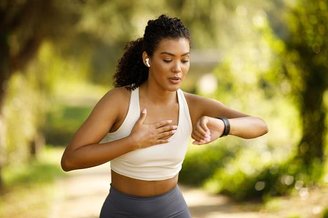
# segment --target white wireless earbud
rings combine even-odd
[[[149,58],[146,58],[145,61],[145,65],[148,67],[150,67]]]

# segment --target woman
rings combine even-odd
[[[238,112],[227,107],[218,101],[183,92],[180,88],[181,84],[188,72],[190,64],[190,38],[189,31],[178,18],[172,18],[162,15],[157,19],[149,21],[145,30],[143,38],[129,43],[123,56],[120,61],[115,76],[115,88],[109,91],[96,105],[90,115],[77,132],[63,154],[62,161],[62,168],[66,171],[96,166],[111,161],[111,185],[110,192],[103,205],[100,217],[146,217],[173,217],[182,218],[191,217],[185,202],[177,186],[178,176],[187,148],[188,140],[191,135],[194,140],[194,144],[207,144],[224,135],[233,135],[244,138],[252,138],[260,136],[267,132],[267,127],[263,120]]]

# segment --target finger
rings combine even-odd
[[[155,123],[155,128],[160,128],[164,126],[168,125],[172,123],[172,120],[165,120]]]
[[[211,138],[209,134],[211,133],[209,133],[205,135],[204,135],[200,132],[198,130],[194,130],[192,133],[192,138],[196,141],[201,142],[199,141],[204,141],[205,143],[209,142]]]
[[[138,124],[143,124],[145,120],[147,115],[147,111],[145,107],[141,112],[140,115],[139,119],[137,121]]]
[[[208,142],[203,140],[197,141],[196,140],[191,143],[195,145],[201,145],[209,143]]]
[[[193,138],[199,141],[200,140],[205,137],[203,135],[202,133],[201,135],[201,133],[198,129],[194,129],[192,133]]]
[[[205,141],[201,139],[202,140],[195,140],[191,143],[198,145],[201,145],[207,143]]]
[[[204,137],[208,137],[209,131],[209,130],[207,126],[207,122],[205,121],[201,121],[201,123],[200,121],[196,127],[198,132]]]
[[[210,131],[208,127],[207,128],[207,123],[209,122],[201,122],[200,124],[201,128],[205,133],[207,136],[210,132]]]
[[[196,141],[200,141],[203,137],[202,134],[201,134],[196,130],[195,129],[192,133],[192,138],[196,140]]]
[[[165,125],[167,126],[163,126],[157,129],[157,130],[159,133],[168,132],[174,130],[178,129],[177,128],[177,126],[175,125]]]
[[[201,122],[202,121],[198,121],[195,126],[193,130],[193,132],[199,136],[204,135],[206,135],[206,132],[202,129]]]
[[[159,139],[156,144],[164,144],[169,142],[169,140],[167,139]]]
[[[201,145],[202,143],[198,141],[197,142],[196,140],[192,142],[192,144],[197,145]]]
[[[167,139],[174,135],[176,132],[176,130],[172,130],[170,131],[166,131],[168,132],[161,133],[158,135],[158,139]]]

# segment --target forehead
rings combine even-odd
[[[177,55],[185,54],[190,52],[190,47],[189,40],[185,38],[170,39],[170,38],[168,39],[162,39],[159,43],[154,53],[156,53],[160,54],[164,52],[164,53],[166,52]]]

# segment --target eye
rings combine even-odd
[[[163,61],[166,63],[169,63],[173,60],[169,59],[164,59]]]
[[[185,59],[181,61],[183,64],[184,62],[184,64],[189,62],[189,59]]]

